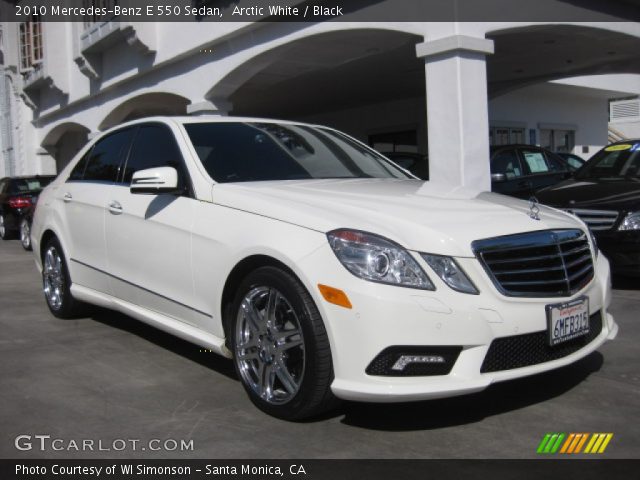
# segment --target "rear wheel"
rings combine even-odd
[[[317,415],[333,407],[337,402],[330,389],[333,376],[330,348],[325,328],[316,306],[303,285],[291,274],[275,267],[262,267],[250,274],[239,287],[232,309],[235,316],[231,336],[235,367],[243,385],[253,403],[259,408],[270,415],[288,420],[297,420]]]
[[[42,261],[43,265],[42,274],[44,295],[48,306],[53,315],[59,318],[73,318],[79,316],[84,310],[85,304],[76,300],[72,295],[70,289],[72,283],[62,249],[58,240],[54,237],[49,240],[45,246]]]
[[[21,243],[24,249],[28,251],[32,250],[31,244],[31,240],[30,223],[27,218],[23,218],[20,223],[20,237]]]
[[[13,236],[13,232],[7,227],[7,223],[6,218],[4,214],[0,214],[0,238],[3,240],[8,240],[12,238]]]

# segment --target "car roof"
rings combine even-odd
[[[101,133],[100,137],[107,133],[124,127],[153,122],[159,122],[167,124],[212,123],[235,123],[239,122],[256,123],[267,123],[291,125],[299,125],[313,127],[331,128],[326,126],[296,121],[277,119],[272,119],[256,117],[230,116],[212,114],[209,115],[173,116],[158,116],[146,117],[119,124]]]
[[[548,150],[543,147],[535,145],[525,144],[508,144],[504,145],[494,145],[490,146],[490,149],[495,150],[505,148],[535,148],[544,150]]]

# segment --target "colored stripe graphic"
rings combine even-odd
[[[547,433],[542,440],[537,449],[537,453],[550,454],[555,454],[560,447],[566,435],[565,433]]]
[[[580,453],[589,435],[588,433],[582,433],[581,436],[581,438],[574,452],[575,454]]]
[[[592,454],[599,454],[604,453],[613,436],[613,433],[568,433],[546,433],[539,445],[537,449],[537,454],[577,454],[581,453]]]
[[[594,433],[585,450],[585,453],[595,454],[604,452],[613,435],[614,434],[608,433]]]

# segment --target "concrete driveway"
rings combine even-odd
[[[98,309],[89,317],[71,321],[57,319],[49,313],[40,290],[40,280],[31,254],[24,252],[17,241],[0,242],[0,458],[435,458],[535,458],[537,446],[546,432],[613,432],[613,438],[601,458],[640,458],[640,430],[636,427],[640,413],[640,281],[616,281],[612,311],[620,326],[619,338],[571,367],[530,378],[496,385],[481,393],[450,399],[408,404],[386,405],[348,403],[331,415],[305,423],[288,423],[265,416],[250,403],[235,375],[231,362],[118,313]],[[92,449],[82,448],[82,441],[92,441]],[[25,435],[18,442],[23,450],[16,449],[16,436]]]

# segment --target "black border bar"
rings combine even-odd
[[[513,479],[524,480],[572,479],[589,480],[612,480],[634,478],[640,469],[640,459],[615,460],[611,459],[586,459],[582,457],[569,459],[507,460],[288,460],[71,460],[32,460],[6,459],[0,460],[0,477],[4,480],[31,480],[42,479],[75,480],[100,479],[106,480],[149,479],[180,479],[189,480],[218,478],[251,479],[320,480],[355,479],[380,480],[399,479],[416,480],[420,479],[447,480],[492,478],[491,480]],[[158,474],[157,468],[168,469],[168,473]],[[53,473],[75,469],[78,473]],[[123,468],[130,469],[131,473],[122,473]],[[32,473],[25,473],[24,468],[30,469]],[[110,474],[112,468],[116,473]]]

